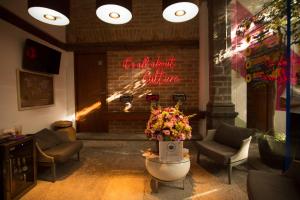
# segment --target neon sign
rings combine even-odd
[[[162,60],[159,56],[155,59],[150,59],[150,57],[146,56],[141,60],[139,61],[135,61],[133,57],[129,57],[125,58],[122,62],[122,66],[125,70],[134,69],[138,69],[145,70],[145,72],[142,77],[143,80],[149,85],[161,85],[174,84],[178,83],[182,80],[181,79],[178,75],[174,75],[166,73],[165,70],[171,70],[175,68],[176,66],[176,61],[175,57],[171,56],[164,60]]]

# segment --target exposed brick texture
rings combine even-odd
[[[226,11],[226,5],[227,1],[223,0],[213,0],[209,2],[210,21],[210,63],[210,103],[225,104],[231,103],[231,64],[229,59],[216,60],[216,58],[222,57],[226,50],[230,45],[230,29],[227,29],[229,21],[225,17],[230,17]]]
[[[150,111],[150,105],[145,98],[147,93],[160,94],[160,105],[164,107],[177,104],[172,99],[172,95],[176,93],[184,93],[187,97],[187,101],[182,106],[183,110],[198,110],[198,77],[199,71],[198,67],[199,63],[198,53],[198,49],[162,49],[160,50],[134,51],[123,51],[107,52],[108,66],[107,76],[108,78],[108,111],[123,111],[125,105],[119,101],[119,96],[122,94],[131,94],[134,96],[132,104],[131,112],[146,112]],[[166,85],[143,85],[142,79],[144,71],[141,69],[124,69],[122,66],[122,60],[129,56],[133,57],[137,61],[143,60],[144,56],[148,56],[155,59],[158,55],[163,60],[171,56],[176,57],[176,66],[172,69],[164,69],[165,73],[171,75],[179,75],[181,79],[181,83]],[[111,121],[109,124],[109,131],[112,132],[120,132],[118,131],[133,133],[141,133],[145,128],[146,122]],[[195,131],[198,129],[195,125]]]
[[[198,17],[184,23],[170,23],[163,19],[162,14],[162,0],[132,0],[133,18],[129,23],[122,25],[113,25],[105,23],[99,20],[96,15],[96,6],[95,0],[71,0],[71,14],[70,18],[71,22],[67,27],[67,42],[72,43],[85,43],[121,41],[141,41],[188,40],[199,39],[199,28]],[[198,0],[194,1],[198,4]]]
[[[229,21],[230,17],[228,7],[228,3],[231,1],[223,0],[208,0],[209,14],[209,23],[210,55],[209,62],[210,60],[209,79],[209,102],[207,106],[207,128],[217,128],[221,121],[223,121],[234,125],[234,119],[237,114],[234,110],[234,105],[231,100],[231,61],[227,58],[223,59],[224,54],[231,44],[230,31],[230,23]]]
[[[142,121],[110,121],[109,124],[109,133],[113,133],[122,134],[126,133],[127,134],[143,134],[146,127],[146,125],[147,121],[140,120]]]
[[[147,93],[160,94],[160,105],[164,107],[168,106],[172,106],[176,103],[172,99],[173,93],[183,93],[187,95],[187,100],[182,107],[183,110],[198,110],[198,96],[199,54],[198,49],[184,49],[179,47],[168,49],[161,47],[160,49],[152,50],[143,50],[127,51],[124,47],[124,51],[111,51],[107,52],[107,74],[108,112],[119,111],[123,111],[125,105],[119,101],[120,94],[133,94],[134,98],[132,104],[131,112],[149,112],[150,116],[150,104],[144,99]],[[162,0],[132,0],[133,18],[129,23],[122,25],[113,25],[102,22],[96,17],[96,0],[71,0],[71,14],[70,18],[71,22],[67,27],[67,42],[76,44],[85,43],[124,42],[155,41],[168,41],[199,40],[199,22],[197,17],[187,22],[181,23],[172,23],[163,19],[162,14]],[[140,69],[130,69],[126,70],[122,68],[122,60],[130,55],[136,60],[142,60],[146,55],[153,59],[159,56],[163,60],[171,56],[176,57],[176,65],[174,69],[169,69],[163,70],[170,75],[178,75],[182,79],[180,83],[171,85],[163,85],[153,86],[145,85],[141,82],[144,71]],[[142,133],[146,125],[146,121],[109,121],[109,133]],[[197,123],[193,126],[197,132]],[[199,4],[198,0],[194,2]]]

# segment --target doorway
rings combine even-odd
[[[107,62],[106,53],[75,53],[75,82],[76,104],[76,120],[77,132],[108,132],[108,123],[105,117],[105,113],[107,113],[106,94],[107,96]]]
[[[270,83],[265,83],[258,86],[252,83],[248,83],[247,86],[247,127],[249,128],[253,128],[257,129],[261,131],[271,131],[274,127],[274,121],[273,121],[275,110],[275,83],[273,82],[268,82]]]

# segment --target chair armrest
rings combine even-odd
[[[231,163],[246,159],[248,158],[248,155],[250,144],[252,137],[251,135],[250,137],[244,140],[243,141],[241,146],[237,153],[230,158],[230,161]]]
[[[49,156],[42,150],[37,142],[36,143],[36,147],[38,151],[38,153],[39,159],[37,160],[44,162],[49,162],[54,163],[54,158],[50,156]]]
[[[204,137],[203,141],[209,141],[213,140],[214,137],[216,132],[216,129],[210,129],[212,130],[207,130],[207,134],[205,138]]]

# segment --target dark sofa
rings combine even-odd
[[[50,131],[52,130],[47,129],[43,129],[35,134],[37,151],[37,156],[38,164],[42,166],[50,166],[51,168],[53,179],[53,183],[56,179],[56,164],[64,162],[71,158],[74,154],[77,154],[77,158],[79,161],[80,157],[80,150],[82,149],[83,145],[82,141],[70,141],[66,135],[60,132]]]
[[[291,165],[287,172],[282,175],[265,172],[261,171],[253,170],[250,171],[247,178],[247,191],[249,200],[300,200],[300,161],[294,160]]]

